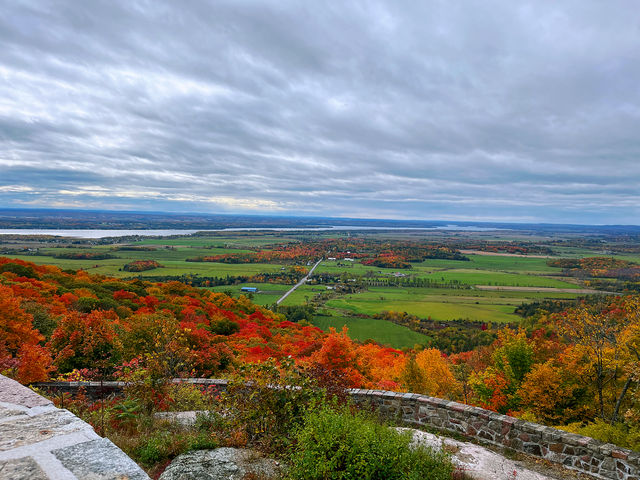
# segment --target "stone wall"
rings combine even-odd
[[[640,454],[611,444],[605,444],[594,439],[566,432],[553,428],[521,420],[479,408],[441,399],[415,394],[384,391],[352,389],[350,393],[355,402],[361,405],[370,405],[389,417],[396,418],[406,424],[425,426],[445,432],[451,432],[486,443],[542,458],[600,479],[613,480],[638,480],[640,476]]]
[[[356,404],[377,409],[384,415],[411,426],[424,426],[444,432],[450,432],[484,443],[539,457],[600,479],[611,480],[640,480],[640,453],[621,448],[612,444],[605,444],[594,439],[566,432],[553,428],[528,422],[479,408],[441,399],[416,394],[374,390],[351,389],[349,393]],[[73,392],[82,387],[90,397],[95,398],[105,394],[121,391],[125,384],[118,382],[59,382],[37,385],[55,392]],[[174,379],[175,383],[181,381],[218,388],[221,392],[226,389],[227,381],[216,379]]]
[[[93,400],[97,400],[114,395],[121,395],[126,385],[125,382],[114,381],[66,382],[61,381],[59,382],[42,382],[34,383],[31,385],[51,396],[60,395],[62,399],[64,393],[74,395],[81,391],[88,397]],[[174,383],[189,383],[202,386],[217,388],[221,391],[226,391],[227,380],[219,379],[185,378],[184,379],[176,378],[171,380]]]

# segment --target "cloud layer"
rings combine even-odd
[[[213,212],[252,212],[359,217],[567,222],[574,223],[640,223],[640,13],[634,0],[602,2],[569,1],[361,2],[145,1],[35,2],[5,1],[0,27],[0,205]]]

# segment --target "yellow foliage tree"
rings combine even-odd
[[[459,389],[459,386],[455,379],[450,367],[449,363],[439,350],[434,348],[423,350],[414,356],[410,357],[406,361],[400,378],[410,392],[417,393],[421,393],[437,397],[453,397]]]
[[[537,420],[546,423],[556,424],[565,422],[570,414],[575,412],[567,411],[566,406],[570,403],[574,389],[563,377],[563,372],[550,361],[535,365],[526,376],[518,392],[522,402],[523,409],[535,416]]]

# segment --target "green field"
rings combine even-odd
[[[545,298],[575,298],[576,294],[558,293],[551,294],[532,292],[497,292],[416,288],[373,287],[367,291],[330,300],[325,305],[339,311],[347,311],[359,314],[371,315],[385,311],[396,311],[405,312],[424,318],[430,317],[435,320],[444,320],[467,319],[488,322],[517,322],[521,318],[513,313],[516,306],[528,301]]]
[[[458,269],[454,270],[444,270],[431,273],[419,274],[419,277],[442,283],[456,282],[461,284],[470,285],[492,285],[534,287],[571,288],[577,288],[576,284],[545,276],[511,273],[507,273],[495,271],[471,270],[467,269]]]
[[[325,260],[317,267],[316,272],[321,273],[339,274],[345,273],[348,275],[363,275],[369,272],[376,273],[379,271],[393,272],[396,270],[390,269],[381,269],[380,267],[366,266],[356,262],[349,262],[329,261]],[[341,266],[337,264],[341,262]]]
[[[415,266],[418,267],[455,268],[490,270],[512,272],[526,272],[549,273],[555,273],[560,272],[560,269],[548,266],[546,258],[509,257],[503,256],[476,255],[468,254],[469,261],[435,260],[427,260]]]
[[[425,335],[412,331],[406,327],[384,320],[341,317],[322,315],[317,315],[312,323],[323,330],[328,331],[331,326],[339,331],[346,325],[349,331],[349,336],[360,341],[373,340],[381,344],[390,346],[394,348],[411,348],[417,344],[424,344],[429,339]]]
[[[144,277],[157,276],[196,275],[217,277],[236,276],[248,276],[260,273],[272,273],[280,270],[282,265],[268,264],[231,264],[212,262],[186,262],[187,258],[203,255],[213,255],[219,253],[225,253],[237,252],[237,250],[226,250],[220,249],[216,252],[208,249],[177,248],[173,250],[160,249],[156,251],[112,251],[103,248],[90,250],[110,253],[120,258],[101,260],[82,260],[53,258],[51,255],[62,253],[89,251],[77,249],[51,249],[43,250],[47,255],[33,255],[27,256],[13,255],[12,258],[18,258],[38,264],[54,264],[63,269],[83,269],[91,273],[119,277],[140,276]],[[122,268],[125,264],[135,260],[146,260],[149,259],[157,260],[164,267],[135,273],[123,271]]]
[[[317,269],[317,273],[328,273],[336,275],[357,276],[369,274],[377,277],[391,275],[396,272],[401,272],[410,277],[427,279],[440,283],[447,283],[454,282],[466,285],[492,285],[536,287],[577,288],[575,284],[556,277],[542,275],[559,275],[562,271],[557,268],[546,266],[546,259],[532,258],[471,255],[471,261],[441,260],[435,259],[413,264],[411,269],[388,269],[348,262],[328,261],[323,262]]]
[[[556,274],[561,272],[559,268],[549,267],[546,263],[548,259],[536,258],[492,256],[478,255],[466,255],[471,261],[464,261],[437,259],[428,259],[422,262],[412,264],[412,269],[402,272],[407,273],[450,269],[487,270],[504,272],[519,273]]]
[[[285,306],[298,305],[304,304],[308,300],[309,300],[318,293],[324,290],[322,287],[307,285],[303,285],[298,288],[283,301],[281,305]],[[293,285],[290,285],[284,290],[288,290]]]
[[[246,235],[238,233],[237,235],[230,234],[206,236],[199,236],[175,238],[145,239],[135,243],[137,245],[148,245],[199,246],[222,246],[226,245],[233,246],[238,245],[256,247],[280,243],[287,243],[293,240],[288,236],[283,236],[277,233],[260,235]]]

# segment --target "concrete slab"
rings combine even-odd
[[[138,465],[107,439],[99,437],[90,425],[81,420],[67,410],[57,409],[51,402],[15,381],[0,375],[0,480],[149,480],[148,476]]]
[[[147,480],[148,477],[135,462],[125,455],[119,448],[106,438],[101,438],[96,440],[53,451],[53,455],[61,462],[63,466],[72,472],[77,478],[97,480],[120,480],[124,478],[131,480]]]
[[[59,435],[66,435],[70,433],[91,430],[93,429],[87,424],[68,411],[56,409],[58,410],[34,416],[25,416],[10,422],[3,423],[1,428],[0,443],[0,451],[8,450],[43,441]]]
[[[48,480],[47,475],[33,459],[27,457],[27,458],[16,459],[16,460],[0,461],[0,478],[5,478],[15,480]]]

